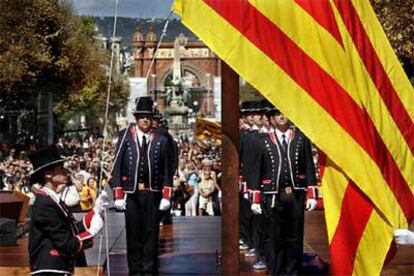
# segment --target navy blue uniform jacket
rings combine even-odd
[[[39,273],[54,273],[71,274],[74,270],[74,266],[86,266],[86,261],[83,250],[92,246],[92,236],[88,237],[84,240],[77,235],[86,230],[84,220],[76,221],[68,209],[58,203],[46,192],[41,189],[36,192],[36,197],[32,208],[31,223],[29,237],[30,268],[32,274]]]
[[[111,188],[121,187],[125,193],[134,193],[137,188],[137,177],[139,161],[139,150],[137,140],[137,136],[135,128],[135,124],[131,124],[125,129],[121,130],[118,139],[117,147],[112,174],[112,178],[110,182]],[[155,131],[152,131],[150,137],[147,154],[148,154],[149,183],[146,183],[152,191],[161,192],[164,186],[172,187],[173,174],[172,167],[173,161],[169,152],[173,150],[169,145],[168,138],[160,133]]]

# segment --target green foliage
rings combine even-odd
[[[94,112],[93,120],[103,116],[105,109],[107,85],[108,81],[107,72],[109,61],[109,53],[95,42],[95,24],[93,16],[77,17],[73,15],[71,7],[67,5],[65,1],[45,0],[1,0],[0,35],[0,98],[5,109],[22,109],[35,110],[39,93],[52,92],[54,99],[54,110],[58,117],[64,119],[69,117],[65,113],[79,114]],[[126,90],[122,79],[115,82],[113,92],[111,96],[118,105],[113,108],[118,108],[126,103]],[[7,100],[12,98],[13,102]]]
[[[406,0],[402,1],[396,0],[371,0],[371,3],[384,30],[396,54],[400,60],[412,84],[414,84],[414,8],[414,0]]]

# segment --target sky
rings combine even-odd
[[[166,18],[168,15],[172,5],[173,0],[118,0],[118,16],[122,17],[143,18]],[[115,6],[116,0],[66,0],[71,3],[74,8],[75,12],[79,15],[110,16],[115,16]]]

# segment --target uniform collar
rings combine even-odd
[[[49,195],[58,205],[60,201],[60,197],[59,194],[54,191],[51,189],[46,187],[42,187],[41,190],[42,190],[48,195]]]
[[[283,132],[276,128],[275,131],[278,141],[282,142],[282,135],[285,135],[285,139],[287,142],[291,139],[292,129],[290,128],[286,130],[288,131]]]
[[[251,128],[248,124],[244,123],[243,124],[241,128],[245,130],[250,130]]]
[[[151,131],[150,131],[146,133],[145,133],[139,129],[139,128],[136,124],[136,131],[139,142],[140,145],[142,142],[142,141],[144,135],[146,137],[146,141],[148,144],[151,137]]]
[[[250,128],[253,130],[258,130],[256,131],[260,130],[258,126],[256,125],[254,125]]]

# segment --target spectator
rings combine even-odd
[[[86,182],[85,180],[83,186],[82,184],[82,189],[79,194],[80,196],[80,207],[82,211],[88,211],[93,208],[93,204],[96,198],[96,180],[92,177],[90,177]]]
[[[185,205],[186,215],[187,216],[197,216],[197,204],[199,192],[199,180],[200,182],[199,176],[196,170],[194,165],[192,163],[191,172],[189,172],[189,173],[187,182],[190,187],[191,185],[192,191],[193,189],[192,195]]]
[[[215,190],[215,180],[214,180],[210,165],[205,165],[202,173],[201,180],[199,186],[199,216],[203,216],[205,212],[211,216],[215,215],[214,214],[213,209],[213,197]]]

